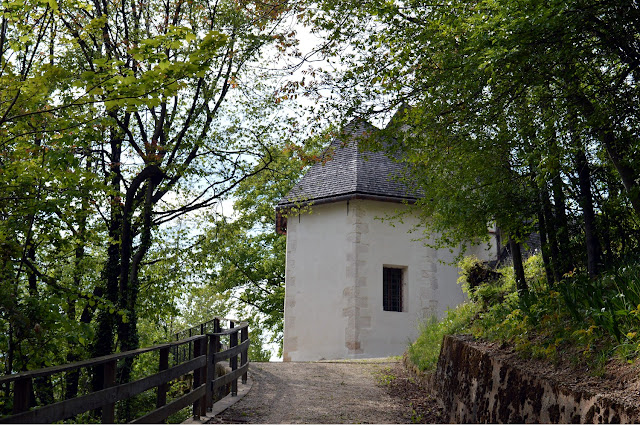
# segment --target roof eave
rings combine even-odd
[[[415,204],[419,198],[411,197],[406,197],[390,196],[362,193],[350,193],[322,198],[310,199],[298,202],[290,202],[276,205],[276,231],[280,234],[286,234],[286,216],[282,214],[293,208],[302,208],[308,206],[355,200],[369,200],[383,202]]]
[[[402,203],[415,204],[418,199],[414,197],[406,197],[382,195],[368,193],[354,192],[355,193],[344,194],[318,198],[302,200],[295,202],[288,202],[276,205],[276,212],[293,208],[298,208],[312,205],[316,205],[339,202],[353,200],[370,200],[383,202]]]

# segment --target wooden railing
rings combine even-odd
[[[247,323],[217,318],[212,321],[215,332],[196,335],[165,344],[86,360],[74,363],[19,373],[0,377],[0,388],[9,389],[11,394],[5,394],[5,400],[13,400],[12,414],[0,417],[0,423],[51,423],[61,421],[91,412],[92,418],[81,418],[83,422],[96,419],[106,423],[112,423],[119,419],[127,422],[142,423],[157,423],[165,421],[169,416],[191,405],[194,418],[204,416],[213,405],[216,390],[231,383],[231,395],[237,395],[237,382],[239,378],[246,384],[249,363],[248,354],[249,340]],[[51,384],[64,383],[68,374],[77,374],[83,377],[85,382],[100,382],[99,387],[73,398],[65,399],[65,390],[58,391],[58,400],[44,405],[37,405],[33,387],[34,380],[45,380]],[[136,359],[147,364],[151,361],[156,363],[158,372],[147,376],[140,377],[130,382],[118,382],[118,362],[131,364]],[[121,414],[129,409],[117,409],[117,403],[123,404],[150,390],[155,392],[155,409],[135,418]],[[192,383],[185,394],[179,395],[167,403],[167,397],[171,382],[182,379],[186,383],[192,378]],[[217,377],[215,364],[228,359],[231,372]],[[228,320],[229,324],[227,330],[221,327],[220,320]]]

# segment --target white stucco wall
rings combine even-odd
[[[305,361],[327,359],[376,357],[402,354],[410,341],[416,338],[419,322],[435,314],[441,319],[447,309],[461,303],[465,297],[457,283],[458,273],[456,268],[438,261],[451,261],[453,255],[447,250],[436,250],[425,247],[423,241],[414,241],[420,234],[411,232],[417,219],[406,217],[402,223],[379,220],[399,208],[405,208],[400,204],[362,200],[313,206],[311,213],[288,218],[284,342],[284,361]],[[384,266],[404,267],[403,312],[383,311],[382,275]],[[490,258],[494,250],[487,251],[479,246],[470,252],[484,259]]]

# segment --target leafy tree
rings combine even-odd
[[[610,189],[618,201],[620,182],[626,197],[619,219],[624,220],[634,210],[638,219],[637,188],[631,177],[638,174],[637,149],[636,66],[631,58],[637,56],[638,6],[618,1],[595,2],[583,1],[541,3],[533,1],[413,2],[378,1],[338,2],[328,0],[308,18],[327,32],[327,51],[334,52],[349,46],[340,63],[344,71],[335,78],[327,78],[331,86],[317,85],[318,90],[334,88],[337,101],[327,103],[327,108],[339,110],[345,116],[358,115],[388,121],[393,111],[402,110],[390,123],[388,138],[396,137],[398,142],[390,145],[392,153],[400,153],[426,196],[418,205],[428,230],[442,232],[441,243],[451,245],[486,234],[486,224],[494,220],[514,242],[521,242],[535,224],[542,235],[547,275],[557,281],[573,267],[583,267],[594,277],[602,266],[603,208],[610,203],[607,188],[615,168],[619,179]],[[520,290],[526,290],[522,267],[515,261]],[[608,240],[608,259],[624,254]],[[625,234],[635,238],[637,224]],[[510,243],[515,253],[518,244]]]
[[[247,1],[177,2],[70,1],[30,2],[2,1],[0,21],[0,224],[2,291],[1,323],[6,333],[0,341],[5,373],[43,366],[45,361],[57,363],[139,346],[138,319],[157,320],[157,313],[172,313],[173,295],[178,291],[180,280],[166,281],[168,258],[179,258],[179,253],[161,245],[161,233],[178,217],[212,206],[244,180],[266,168],[271,161],[264,147],[268,135],[254,133],[251,124],[256,123],[258,82],[269,75],[257,65],[262,53],[276,45],[286,50],[293,36],[283,23],[295,7],[285,1],[268,3]],[[125,365],[122,375],[126,380],[131,366]],[[246,118],[248,126],[237,124]]]

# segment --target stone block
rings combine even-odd
[[[357,223],[355,226],[355,232],[362,234],[366,234],[369,233],[369,225],[366,223]]]
[[[368,297],[362,296],[360,296],[356,298],[356,307],[364,309],[364,308],[368,308]]]
[[[358,318],[358,324],[360,328],[360,329],[367,328],[371,328],[372,318],[369,316],[363,316]]]
[[[353,351],[360,350],[361,345],[359,341],[347,341],[346,344],[345,344],[348,350]]]

